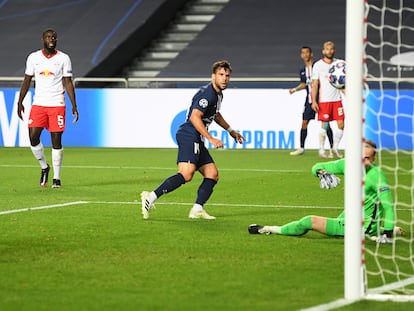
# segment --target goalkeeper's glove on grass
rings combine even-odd
[[[331,189],[337,187],[340,183],[340,179],[335,175],[326,171],[326,170],[321,169],[317,171],[317,176],[319,177],[320,181],[320,188],[322,189],[326,188],[327,189]]]
[[[393,234],[393,230],[384,230],[384,233],[376,239],[376,242],[379,243],[383,244],[388,243],[393,243],[393,238],[392,240]]]

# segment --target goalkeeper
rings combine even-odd
[[[391,243],[394,234],[399,235],[405,233],[402,229],[395,226],[395,215],[393,198],[386,178],[381,168],[375,164],[376,146],[374,142],[367,140],[364,144],[364,154],[365,176],[364,191],[365,195],[364,204],[364,231],[367,238],[374,240],[380,243]],[[329,236],[336,236],[343,237],[345,229],[345,216],[343,211],[337,218],[330,218],[312,215],[306,216],[299,220],[291,222],[282,226],[263,226],[255,224],[250,225],[248,229],[249,233],[254,234],[278,234],[290,236],[300,236],[306,234],[309,230],[313,230]],[[336,174],[343,175],[345,170],[345,159],[341,159],[334,161],[317,163],[312,168],[313,175],[319,177],[320,181],[320,187],[328,189],[334,188],[339,185],[340,181]]]

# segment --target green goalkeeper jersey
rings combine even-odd
[[[364,188],[364,233],[370,236],[379,236],[379,229],[388,230],[393,230],[395,223],[394,202],[388,182],[383,172],[376,164],[372,164],[369,168],[366,169]],[[323,169],[330,173],[343,175],[345,171],[345,159],[341,159],[334,161],[317,163],[312,168],[313,175],[316,176],[319,169]],[[344,212],[342,212],[337,218],[345,218]]]

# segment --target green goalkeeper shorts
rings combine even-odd
[[[326,229],[326,234],[329,236],[339,236],[343,237],[344,236],[345,228],[345,222],[343,218],[327,218]]]

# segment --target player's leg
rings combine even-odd
[[[48,182],[48,177],[50,168],[46,161],[44,151],[44,147],[40,139],[43,128],[47,127],[48,122],[47,119],[47,115],[44,111],[43,107],[33,105],[31,109],[29,119],[33,121],[29,125],[29,138],[31,146],[31,150],[34,156],[38,161],[40,165],[41,169],[41,175],[39,183],[41,187],[46,187]]]
[[[327,158],[327,156],[325,153],[325,144],[327,133],[327,129],[329,125],[329,121],[331,120],[330,103],[319,103],[318,120],[321,121],[321,127],[319,135],[319,157],[323,158]]]
[[[300,148],[290,153],[290,155],[302,155],[304,152],[305,147],[305,143],[308,133],[308,127],[309,121],[315,119],[316,112],[313,110],[310,103],[305,103],[304,110],[302,116],[302,121],[300,135]]]
[[[324,158],[326,158],[327,157],[325,153],[325,144],[327,133],[326,129],[328,124],[328,122],[326,122],[322,121],[319,135],[319,157]]]
[[[344,155],[340,154],[338,150],[339,144],[343,136],[344,126],[344,113],[342,104],[341,100],[337,102],[333,103],[333,120],[337,121],[337,125],[338,129],[335,133],[334,138],[333,150],[337,157],[342,158],[343,156]]]
[[[248,229],[249,233],[254,234],[276,234],[290,236],[300,236],[305,234],[311,230],[330,236],[344,236],[344,218],[328,218],[320,216],[306,216],[299,220],[291,222],[282,226],[263,226],[255,224],[250,225]]]
[[[304,154],[304,149],[305,141],[307,137],[308,130],[307,129],[309,121],[307,120],[302,120],[302,123],[300,133],[300,148],[297,149],[297,150],[290,152],[290,155],[297,156],[295,155],[300,155]]]
[[[328,123],[328,126],[326,132],[328,139],[330,147],[329,153],[328,154],[328,158],[332,158],[334,157],[333,150],[333,133],[332,129],[330,125],[330,123]]]
[[[61,188],[61,180],[60,175],[62,164],[63,158],[62,135],[65,128],[66,111],[65,107],[47,107],[48,115],[48,125],[47,130],[51,133],[52,151],[52,163],[54,171],[52,188]]]
[[[204,205],[210,197],[213,191],[214,187],[218,181],[218,171],[216,166],[210,154],[203,144],[200,147],[200,157],[199,162],[200,164],[199,171],[204,177],[198,189],[197,194],[196,200],[192,208],[189,213],[189,218],[215,219],[215,217],[208,214],[204,209]]]
[[[196,169],[196,165],[188,162],[178,162],[178,172],[175,174],[168,177],[152,192],[144,191],[141,193],[142,213],[144,219],[148,219],[150,209],[155,207],[154,204],[156,200],[160,197],[165,194],[173,191],[192,179],[192,178]]]
[[[313,230],[313,225],[314,221],[313,218],[324,218],[317,216],[306,216],[297,221],[293,221],[289,223],[282,226],[262,226],[254,224],[249,226],[249,232],[253,234],[276,234],[290,236],[298,236],[306,234],[309,230]]]
[[[53,181],[52,188],[60,188],[61,186],[61,180],[60,175],[63,159],[63,150],[61,142],[62,138],[62,133],[64,132],[51,132],[52,150],[52,154],[53,176]]]
[[[189,141],[183,138],[177,133],[178,151],[177,161],[178,165],[178,172],[175,174],[166,178],[153,192],[143,191],[141,194],[141,207],[143,218],[148,220],[150,209],[155,207],[154,204],[156,200],[164,194],[173,191],[192,179],[196,170],[199,157],[199,142]]]

